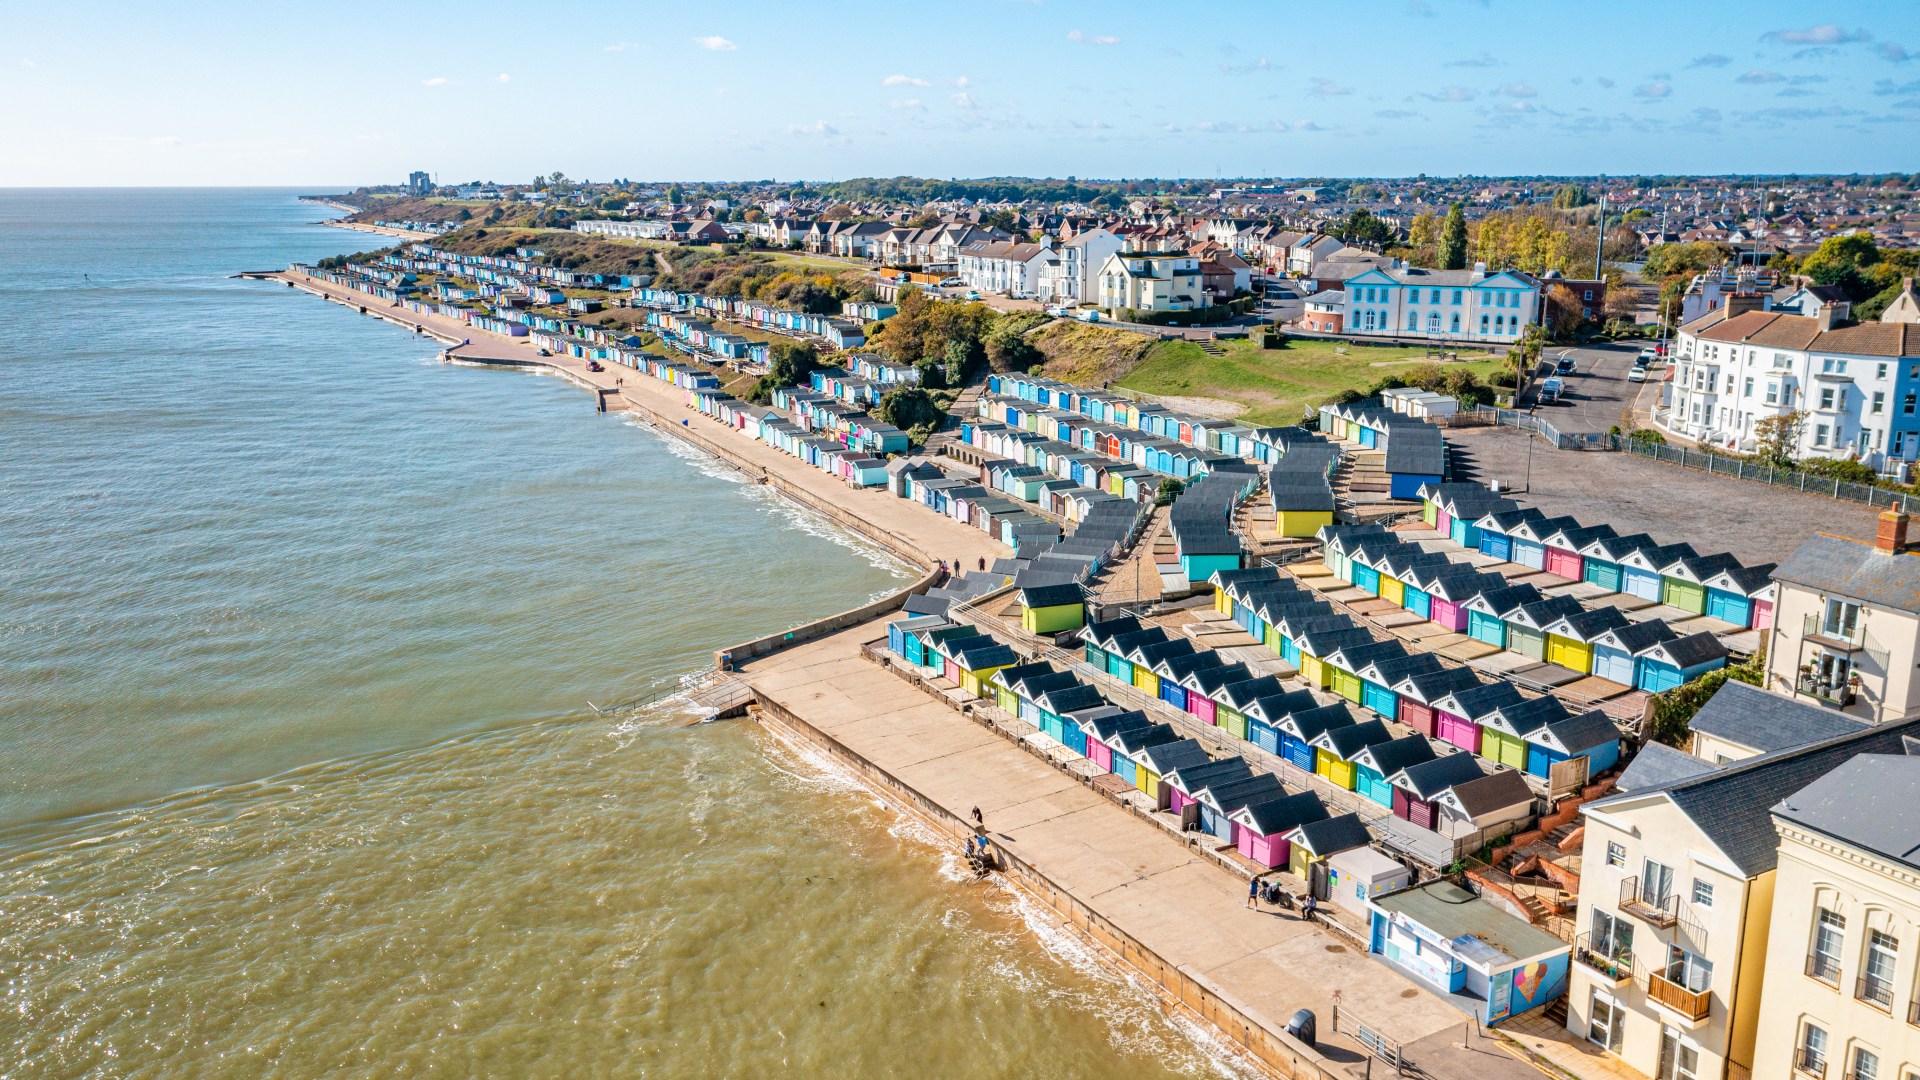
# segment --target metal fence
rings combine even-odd
[[[1617,436],[1602,436],[1610,444],[1604,448],[1624,450],[1637,455],[1709,472],[1859,503],[1911,512],[1920,504],[1920,499],[1899,491],[1827,477],[1759,465],[1741,459],[1688,448],[1654,444]]]
[[[1613,449],[1605,444],[1607,437],[1604,433],[1563,433],[1544,419],[1527,412],[1481,405],[1475,407],[1472,414],[1484,422],[1521,429],[1538,435],[1557,448],[1572,450]]]

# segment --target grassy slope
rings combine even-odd
[[[1424,362],[1424,351],[1417,348],[1381,348],[1352,346],[1339,342],[1295,339],[1287,349],[1264,351],[1250,341],[1222,342],[1223,355],[1213,356],[1187,341],[1160,341],[1147,350],[1145,358],[1117,381],[1121,387],[1161,396],[1205,397],[1233,402],[1246,408],[1239,419],[1258,424],[1291,424],[1299,421],[1303,405],[1316,405],[1344,389],[1366,390],[1386,375],[1403,374]],[[1468,361],[1465,366],[1484,378],[1498,366],[1496,360]]]

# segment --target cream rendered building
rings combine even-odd
[[[1860,755],[1784,799],[1772,812],[1779,839],[1766,969],[1755,1051],[1754,1080],[1907,1080],[1920,1075],[1920,999],[1916,992],[1916,954],[1920,954],[1920,758],[1894,753]]]
[[[1674,768],[1681,755],[1668,753],[1662,776],[1622,774],[1622,793],[1584,806],[1583,868],[1568,996],[1568,1029],[1621,1059],[1628,1067],[1660,1080],[1743,1080],[1758,1068],[1756,1048],[1775,883],[1776,838],[1768,808],[1859,754],[1899,752],[1904,732],[1920,732],[1920,723],[1910,721],[1873,727],[1720,765],[1695,760]],[[1739,745],[1758,746],[1761,734],[1726,736]]]
[[[1767,650],[1767,690],[1831,707],[1871,723],[1920,715],[1920,592],[1920,556],[1906,550],[1909,523],[1905,514],[1882,513],[1876,541],[1871,543],[1823,533],[1813,535],[1773,573],[1779,590]]]

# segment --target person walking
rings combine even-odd
[[[977,827],[984,828],[984,820],[982,812],[977,805],[971,808],[971,815]]]
[[[1258,910],[1258,901],[1260,889],[1260,883],[1258,878],[1254,878],[1250,880],[1249,891],[1246,901],[1246,907]]]

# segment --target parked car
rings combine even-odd
[[[1647,368],[1643,366],[1636,366],[1632,368],[1627,377],[1627,381],[1637,383],[1645,383],[1649,377]]]
[[[972,301],[976,301],[981,298],[980,293],[976,290],[968,290],[965,294],[965,299]]]
[[[963,278],[955,277],[949,277],[939,282],[940,286],[944,288],[955,288],[964,287],[966,283]]]
[[[1658,359],[1659,353],[1651,347],[1641,349],[1636,359],[1636,366],[1644,367],[1650,365]]]
[[[1562,357],[1557,362],[1555,366],[1555,373],[1562,376],[1574,374],[1576,370],[1576,363],[1571,357]]]
[[[1561,379],[1554,377],[1549,377],[1543,381],[1539,389],[1537,399],[1540,404],[1548,404],[1558,402],[1561,398],[1564,391],[1564,385]]]

